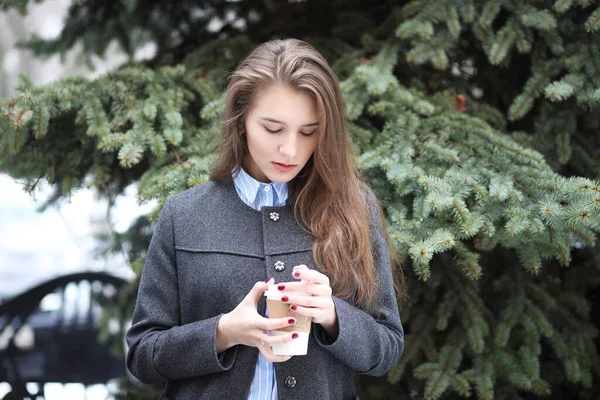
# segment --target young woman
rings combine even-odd
[[[230,76],[222,125],[222,148],[209,181],[167,199],[147,254],[131,328],[127,334],[129,370],[144,383],[166,382],[163,399],[231,399],[236,400],[355,399],[352,372],[381,376],[390,370],[402,355],[404,335],[399,316],[384,224],[378,200],[360,179],[353,161],[343,98],[337,78],[322,56],[306,42],[291,39],[269,41],[255,48]],[[297,332],[275,337],[269,331],[295,325],[294,318],[267,318],[263,294],[269,284],[287,282],[278,286],[290,308],[298,314],[313,317],[307,356],[274,356],[271,345],[296,340]],[[297,296],[295,292],[308,292],[312,296]]]

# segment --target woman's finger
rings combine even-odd
[[[288,298],[283,302],[293,305],[297,305],[305,307],[318,308],[327,308],[332,305],[332,301],[330,297],[312,296],[297,296],[293,295],[293,292],[290,292],[286,297]]]
[[[296,339],[298,336],[297,332],[286,332],[282,334],[265,334],[263,337],[262,342],[270,346],[276,345],[290,342]]]
[[[303,292],[308,293],[314,296],[331,297],[332,291],[330,287],[326,285],[318,284],[307,281],[302,281],[300,282],[288,282],[279,284],[278,287],[282,294],[283,295],[293,294],[293,292]]]
[[[290,309],[297,314],[312,318],[314,323],[320,321],[320,316],[322,319],[323,313],[323,309],[321,308],[310,307],[306,307],[294,304],[290,306]]]
[[[304,269],[297,269],[293,271],[292,276],[296,279],[300,279],[306,281],[311,281],[318,284],[325,285],[329,286],[330,284],[329,278],[325,275],[316,270]]]
[[[272,362],[283,362],[287,361],[292,358],[292,356],[286,355],[274,355],[269,347],[266,347],[268,348],[264,351],[261,350],[261,352],[267,361]]]
[[[260,323],[260,328],[264,331],[281,329],[287,327],[294,325],[296,321],[293,317],[273,318],[263,318]]]
[[[281,335],[270,335],[264,332],[261,336],[260,344],[261,345],[257,346],[267,361],[272,362],[284,362],[290,359],[293,356],[285,355],[277,355],[273,354],[271,346],[277,344],[285,343],[291,341],[293,336],[295,332],[289,332],[289,334]]]
[[[273,283],[272,278],[266,282],[256,282],[246,296],[245,299],[249,301],[254,305],[258,304],[259,301],[268,287],[268,285]]]

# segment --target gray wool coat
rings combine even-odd
[[[258,355],[258,348],[237,345],[217,355],[216,348],[216,329],[219,318],[236,307],[256,282],[272,277],[277,282],[294,281],[291,274],[293,266],[301,264],[317,269],[312,254],[314,238],[297,224],[290,206],[264,207],[258,212],[238,198],[233,182],[210,181],[169,198],[162,211],[148,251],[131,326],[125,337],[128,345],[127,366],[132,374],[145,383],[167,382],[161,399],[191,400],[212,399],[245,400],[250,388]],[[398,311],[385,239],[373,198],[368,198],[371,218],[370,235],[377,268],[377,313],[372,315],[354,306],[351,300],[333,297],[339,325],[339,336],[333,341],[318,324],[313,323],[307,356],[294,356],[289,361],[274,364],[279,400],[349,400],[355,398],[353,372],[381,376],[395,365],[403,351],[404,336]],[[264,316],[265,304],[264,298],[258,303],[258,311]]]

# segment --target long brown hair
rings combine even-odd
[[[315,238],[313,256],[320,270],[329,277],[333,294],[339,297],[352,300],[356,305],[369,310],[373,309],[376,292],[375,268],[368,228],[370,224],[366,195],[375,198],[361,178],[355,163],[353,150],[348,132],[345,103],[336,75],[319,52],[307,43],[296,39],[269,41],[258,46],[246,57],[229,77],[226,93],[226,101],[221,128],[222,140],[217,162],[209,179],[224,181],[232,179],[232,172],[241,169],[243,158],[247,151],[247,142],[243,133],[245,119],[256,93],[264,87],[275,84],[284,84],[310,94],[316,101],[319,120],[318,146],[303,170],[289,184],[290,199],[296,217]],[[395,259],[392,245],[387,234],[385,219],[381,219],[392,261]],[[399,268],[396,272],[396,287],[403,296],[402,275],[398,276]],[[380,215],[383,216],[379,203],[375,200]]]

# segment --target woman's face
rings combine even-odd
[[[312,96],[305,92],[296,90],[290,86],[277,84],[269,86],[257,93],[245,120],[245,130],[249,152],[243,160],[243,167],[253,178],[261,182],[274,182],[278,183],[289,182],[299,173],[311,157],[318,143],[318,123],[316,102]]]

